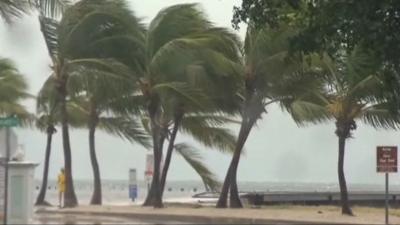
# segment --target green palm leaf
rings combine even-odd
[[[138,123],[134,120],[121,117],[101,117],[99,123],[99,128],[106,131],[106,132],[126,139],[130,141],[138,143],[146,148],[151,148],[150,139],[148,135]]]
[[[203,162],[204,160],[202,156],[200,155],[198,150],[191,146],[185,143],[179,143],[174,146],[175,150],[182,156],[197,173],[201,178],[206,188],[215,191],[219,190],[220,184],[216,177],[214,173],[210,171],[207,167]]]

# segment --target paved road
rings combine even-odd
[[[167,224],[184,224],[174,221],[157,221],[141,220],[137,220],[126,218],[107,217],[97,216],[91,216],[89,215],[85,216],[81,215],[77,216],[73,215],[62,215],[56,214],[52,215],[46,214],[39,214],[35,216],[34,221],[35,224],[58,224],[62,225],[71,224],[89,224],[98,225],[115,224],[119,224],[123,225],[128,224],[148,224],[154,225],[158,224],[162,225]]]

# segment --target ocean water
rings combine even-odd
[[[242,192],[312,192],[335,192],[340,190],[337,183],[320,183],[278,182],[239,182],[239,190]],[[143,181],[138,181],[138,199],[133,203],[129,198],[129,186],[127,180],[103,180],[102,182],[103,200],[104,204],[115,205],[123,205],[139,203],[143,201],[147,193],[147,183]],[[204,185],[199,181],[167,181],[166,188],[164,194],[164,199],[168,200],[177,201],[191,198],[194,195],[205,191]],[[75,180],[74,183],[76,193],[79,200],[80,204],[88,204],[90,200],[92,192],[92,181],[88,180]],[[384,193],[384,184],[379,185],[373,184],[348,184],[349,191],[354,191],[379,192]],[[48,185],[47,196],[47,200],[52,204],[56,205],[58,200],[58,194],[55,180],[50,180]],[[392,184],[390,187],[390,192],[400,192],[400,185],[396,184]],[[35,182],[35,197],[39,190],[41,183],[38,179]]]

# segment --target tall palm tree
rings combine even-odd
[[[49,52],[53,61],[52,72],[56,80],[57,101],[60,108],[60,117],[63,142],[66,180],[65,207],[72,207],[78,204],[74,189],[72,174],[71,149],[69,137],[69,127],[68,129],[69,117],[67,107],[67,100],[69,95],[68,84],[70,76],[78,76],[81,69],[86,66],[95,67],[100,70],[108,71],[110,74],[121,70],[113,64],[109,64],[109,60],[98,53],[103,41],[115,36],[113,34],[120,34],[124,31],[130,31],[135,32],[138,30],[133,28],[135,24],[130,24],[130,26],[120,26],[126,20],[117,18],[125,18],[128,14],[120,14],[121,10],[127,7],[125,1],[115,1],[99,0],[97,1],[85,0],[78,2],[66,10],[59,24],[55,19],[45,18],[46,26],[42,26],[42,28]]]
[[[386,98],[384,82],[384,75],[381,71],[381,65],[376,57],[371,53],[358,46],[350,52],[341,51],[334,57],[330,57],[326,55],[322,58],[316,56],[312,61],[315,71],[321,74],[320,78],[324,79],[326,86],[322,93],[320,92],[313,95],[312,103],[302,110],[298,110],[293,113],[295,120],[300,121],[325,121],[320,118],[332,118],[335,122],[336,128],[335,133],[338,138],[338,177],[341,195],[342,214],[353,215],[348,199],[348,193],[344,170],[344,161],[346,140],[352,137],[352,132],[357,129],[356,121],[360,120],[376,128],[397,128],[400,117],[391,108],[392,102]]]
[[[45,200],[46,196],[48,178],[49,166],[50,162],[51,150],[53,135],[57,132],[56,127],[60,122],[60,107],[58,103],[58,94],[54,88],[56,80],[55,76],[50,76],[43,85],[37,97],[37,108],[36,127],[47,134],[47,139],[45,151],[44,167],[43,174],[42,183],[35,205],[51,205]],[[84,127],[85,123],[84,113],[80,107],[77,107],[76,103],[70,100],[69,100],[67,104],[67,108],[69,117],[70,118],[69,122],[71,126],[76,127]]]
[[[85,0],[77,3],[69,8],[65,13],[61,21],[58,31],[58,58],[62,66],[58,66],[58,88],[62,109],[65,104],[65,100],[68,94],[74,86],[78,86],[71,77],[81,77],[82,73],[86,73],[85,79],[88,79],[91,74],[94,84],[100,81],[93,76],[97,73],[106,74],[104,77],[117,77],[130,72],[126,70],[124,65],[120,63],[111,63],[110,58],[124,58],[120,55],[126,56],[125,51],[120,51],[121,43],[126,43],[127,39],[131,45],[139,46],[140,42],[136,40],[142,39],[143,33],[143,27],[129,9],[125,1],[111,1],[105,0],[95,1]],[[93,203],[98,203],[102,200],[97,196],[101,196],[100,187],[100,179],[97,161],[94,152],[94,134],[98,112],[92,112],[90,128],[91,140],[91,157],[95,175],[95,192],[93,198]],[[66,166],[67,183],[66,196],[68,193],[68,179],[73,179],[68,177],[67,168],[70,170],[70,151],[68,129],[68,118],[65,110],[62,110],[63,126],[64,142],[64,146],[66,158]],[[98,98],[106,98],[97,91]],[[103,79],[103,83],[101,87],[105,87],[107,80]],[[93,98],[90,103],[101,104],[93,101],[97,100]],[[135,59],[130,59],[129,63],[135,63]],[[69,82],[74,83],[74,85],[68,85]],[[126,54],[132,56],[132,52]],[[87,71],[97,71],[95,73]],[[92,110],[97,107],[91,107]]]
[[[44,164],[42,182],[41,188],[35,204],[38,205],[49,205],[49,203],[45,201],[47,186],[51,148],[53,134],[57,131],[55,127],[56,122],[55,113],[57,105],[56,99],[57,93],[53,91],[54,81],[53,77],[50,77],[43,86],[38,96],[37,103],[37,111],[40,115],[37,120],[37,127],[47,133],[47,138]],[[70,0],[40,0],[36,2],[36,7],[39,12],[39,21],[49,55],[52,59],[53,62],[55,56],[51,50],[53,49],[51,37],[46,37],[49,26],[56,26],[58,17],[60,17],[65,10],[70,4]]]
[[[143,94],[147,101],[147,111],[153,138],[153,149],[155,161],[153,179],[149,193],[144,205],[151,205],[157,207],[162,207],[161,182],[160,165],[164,143],[168,135],[168,125],[165,121],[174,121],[173,135],[170,137],[169,152],[173,149],[175,136],[186,111],[190,112],[192,108],[207,108],[213,104],[201,88],[196,87],[192,84],[202,82],[214,85],[220,84],[225,81],[228,90],[236,88],[234,81],[238,79],[230,79],[231,74],[239,74],[233,58],[238,58],[237,38],[224,29],[214,27],[201,10],[198,9],[196,4],[183,4],[169,7],[160,11],[150,24],[147,34],[146,46],[145,75],[140,82]],[[170,153],[167,157],[170,161]],[[227,91],[227,95],[231,93]]]
[[[84,113],[84,117],[86,121],[86,125],[89,130],[89,148],[94,177],[94,186],[92,198],[90,203],[96,205],[102,204],[102,195],[100,171],[96,154],[95,145],[95,133],[97,128],[103,129],[109,133],[116,134],[134,142],[139,143],[147,148],[151,146],[148,141],[147,134],[140,125],[134,118],[130,118],[125,115],[118,115],[119,110],[118,108],[117,113],[113,112],[113,107],[121,96],[131,91],[132,86],[129,78],[124,77],[122,73],[120,77],[112,76],[103,70],[98,70],[94,68],[85,67],[83,71],[79,71],[79,75],[70,77],[71,93],[77,93],[77,96],[72,97],[77,106],[81,108]],[[108,63],[118,63],[114,61]],[[120,67],[124,67],[122,64]]]
[[[113,115],[113,107],[120,97],[132,92],[133,83],[137,82],[138,77],[136,74],[142,70],[141,63],[137,62],[136,55],[142,52],[144,37],[144,27],[129,9],[125,1],[104,1],[87,1],[72,7],[81,10],[87,10],[86,14],[77,15],[83,19],[93,14],[92,20],[98,20],[103,23],[98,24],[99,33],[95,35],[88,33],[90,43],[87,47],[87,54],[100,58],[102,61],[97,60],[83,66],[70,74],[69,83],[69,92],[73,98],[76,92],[83,101],[79,101],[81,108],[87,112],[87,126],[89,130],[89,140],[91,161],[94,175],[94,189],[91,204],[102,204],[100,171],[95,150],[95,132],[97,127],[108,129],[109,132],[117,131],[122,133],[127,138],[148,147],[147,138],[134,119],[127,119]],[[120,48],[126,48],[132,51],[125,51]],[[95,37],[90,40],[91,35]],[[93,22],[89,20],[89,25]]]
[[[55,111],[57,106],[56,99],[56,94],[53,87],[48,83],[54,81],[54,79],[49,79],[43,86],[37,97],[37,112],[38,116],[36,124],[39,129],[45,131],[47,135],[47,139],[45,151],[45,158],[43,166],[44,167],[43,172],[42,183],[35,205],[51,205],[45,200],[46,196],[48,177],[49,167],[53,135],[56,131],[56,124]]]
[[[244,49],[244,68],[242,92],[243,100],[241,112],[242,121],[233,156],[225,178],[220,197],[217,203],[217,207],[222,208],[227,207],[227,201],[229,191],[230,193],[230,207],[237,208],[242,207],[238,192],[237,179],[237,171],[242,151],[252,129],[256,123],[266,111],[266,107],[274,103],[281,104],[285,109],[291,106],[287,103],[308,90],[313,88],[314,84],[312,77],[303,75],[303,70],[305,65],[301,57],[294,55],[289,55],[289,38],[295,33],[295,29],[291,27],[284,27],[279,29],[265,28],[257,29],[250,25],[247,32]]]

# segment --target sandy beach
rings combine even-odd
[[[77,208],[67,209],[55,209],[51,208],[43,209],[38,209],[38,213],[50,213],[69,214],[92,215],[116,216],[145,219],[156,219],[182,221],[186,221],[206,223],[268,223],[272,222],[277,223],[294,223],[333,224],[384,224],[384,208],[362,207],[353,207],[355,216],[347,216],[341,215],[339,207],[331,206],[299,206],[287,205],[271,206],[255,209],[251,208],[239,209],[218,209],[211,207],[204,207],[198,208],[173,205],[162,209],[147,208],[136,206],[81,206]],[[390,209],[390,224],[400,224],[400,209]]]

